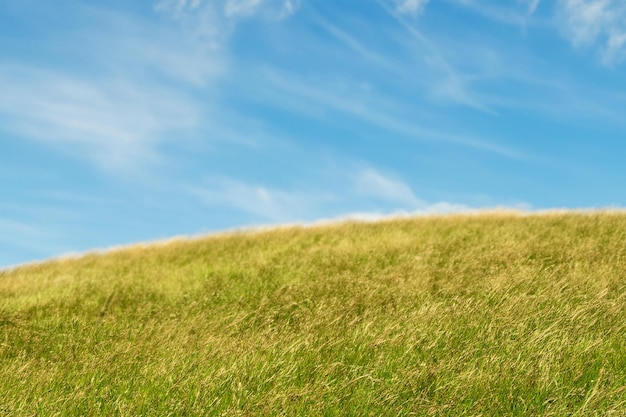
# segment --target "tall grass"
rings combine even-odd
[[[55,261],[0,272],[0,416],[193,416],[279,416],[433,416],[626,415],[626,215],[608,213],[523,215],[489,214],[396,220],[370,224],[351,223],[303,229],[295,227],[255,233],[244,233],[87,255],[79,259]]]

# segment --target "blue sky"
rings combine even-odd
[[[0,0],[0,266],[128,243],[256,225],[312,221],[337,217],[442,212],[502,206],[527,209],[613,207],[625,205],[626,105],[626,4],[621,0],[140,0],[87,1]]]

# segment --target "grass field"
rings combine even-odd
[[[396,220],[370,224],[347,224],[235,234],[133,248],[32,265],[0,273],[0,416],[382,416],[435,416],[626,415],[626,213],[562,213],[526,215],[490,213]]]

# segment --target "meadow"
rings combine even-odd
[[[490,213],[413,218],[234,233],[88,254],[75,259],[54,260],[0,272],[0,416],[612,416],[626,416],[626,213],[612,212],[522,214]]]

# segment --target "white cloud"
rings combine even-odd
[[[322,196],[307,193],[287,191],[258,184],[252,184],[229,178],[208,179],[200,186],[193,186],[185,187],[187,191],[208,206],[218,206],[231,208],[265,221],[277,221],[282,222],[299,220],[305,217],[313,203],[319,203]]]
[[[304,224],[304,226],[316,226],[341,223],[345,222],[374,223],[387,220],[411,218],[430,215],[439,215],[457,213],[471,213],[480,210],[469,206],[453,204],[445,202],[435,203],[436,204],[427,205],[417,210],[412,211],[398,210],[383,212],[366,212],[352,212],[333,217],[325,218],[317,220],[308,224]]]
[[[310,79],[300,80],[278,71],[265,70],[266,85],[271,87],[271,91],[263,91],[267,100],[273,99],[279,102],[284,101],[284,105],[291,111],[300,111],[307,104],[317,104],[323,108],[341,112],[360,119],[369,124],[375,126],[422,141],[438,141],[481,150],[497,154],[511,159],[524,159],[524,155],[517,151],[491,142],[483,138],[477,138],[467,134],[458,134],[439,129],[424,127],[413,121],[406,121],[396,116],[395,111],[398,107],[393,104],[386,106],[380,104],[390,101],[384,97],[375,95],[369,96],[359,96],[353,91],[341,94],[337,92],[337,88]],[[310,109],[304,110],[313,113]],[[293,99],[298,96],[298,100]]]
[[[392,216],[399,217],[476,211],[476,207],[444,201],[429,203],[418,198],[409,185],[397,178],[382,173],[372,168],[367,168],[351,174],[347,172],[338,173],[336,180],[327,190],[287,190],[256,183],[250,183],[231,178],[206,178],[200,185],[185,185],[181,187],[186,193],[212,209],[226,208],[248,216],[249,220],[244,222],[250,224],[269,222],[273,224],[282,224],[312,220],[315,224],[347,220],[366,221],[376,221]],[[380,207],[380,211],[354,211],[360,207]]]
[[[161,0],[155,4],[154,8],[158,12],[169,16],[179,22],[187,33],[213,51],[218,50],[224,46],[233,31],[235,26],[232,20],[224,16],[223,6],[211,1],[195,0],[192,2],[185,0]]]
[[[597,47],[600,51],[601,60],[608,65],[621,61],[626,57],[626,3],[622,0],[560,0],[559,5],[559,16],[563,33],[576,47]]]
[[[401,180],[387,176],[372,168],[359,171],[354,178],[354,187],[357,194],[400,205],[404,208],[415,208],[425,205],[422,201],[416,197],[411,188]]]
[[[1,129],[8,130],[22,137],[40,141],[94,161],[101,167],[109,170],[130,169],[157,157],[154,148],[164,137],[164,133],[174,130],[191,128],[196,122],[197,116],[195,107],[189,100],[172,91],[151,85],[138,85],[127,81],[109,80],[81,80],[71,75],[17,65],[0,65],[0,116],[4,115],[6,119]]]
[[[387,70],[394,71],[398,68],[399,64],[391,61],[360,42],[350,34],[320,17],[319,16],[316,20],[318,24],[332,36],[344,45],[350,50],[370,61],[387,69]]]
[[[248,16],[253,15],[261,4],[262,4],[263,0],[227,0],[224,8],[224,12],[227,17],[242,16]]]
[[[417,53],[421,54],[425,54],[427,63],[437,69],[437,80],[433,83],[432,92],[432,96],[441,101],[446,101],[469,107],[482,112],[494,115],[496,112],[483,103],[472,94],[467,81],[470,77],[465,76],[456,69],[451,64],[442,51],[440,47],[434,43],[426,36],[411,22],[407,21],[398,10],[392,10],[384,2],[378,2],[420,44],[422,50]]]
[[[396,12],[402,14],[406,14],[417,15],[422,13],[425,7],[429,0],[396,0]]]
[[[154,7],[156,11],[166,14],[182,22],[187,29],[197,37],[206,41],[214,50],[224,45],[229,37],[236,28],[237,22],[243,19],[257,17],[272,20],[281,20],[290,16],[298,10],[299,0],[174,0],[161,0],[156,2]]]
[[[215,137],[220,137],[226,126],[212,109],[213,86],[227,71],[227,53],[221,52],[235,23],[224,15],[225,0],[217,2],[202,0],[161,0],[154,5],[156,11],[169,15],[176,20],[174,25],[144,21],[129,15],[92,7],[81,8],[82,24],[59,34],[59,38],[71,37],[77,40],[70,44],[63,43],[62,52],[79,64],[71,67],[49,63],[42,65],[0,59],[0,131],[9,131],[21,140],[38,141],[80,159],[87,160],[110,172],[140,173],[146,164],[161,160],[165,156],[157,149],[164,143],[180,142],[191,135],[200,126],[210,126]],[[294,1],[257,0],[260,13],[270,9],[276,18],[295,11],[298,3]],[[243,9],[254,7],[253,1],[241,2]],[[49,42],[53,44],[60,41],[52,36]],[[197,98],[200,92],[203,98],[201,103]]]
[[[562,0],[561,4],[566,20],[568,33],[572,41],[575,45],[579,45],[591,43],[595,41],[607,25],[612,25],[613,15],[609,1],[603,0]]]
[[[0,130],[9,131],[22,140],[37,141],[78,158],[89,161],[110,172],[139,173],[146,164],[160,160],[164,155],[157,150],[164,143],[184,140],[201,122],[200,113],[206,120],[215,80],[223,76],[226,66],[225,54],[212,50],[194,37],[190,37],[176,25],[149,22],[129,15],[92,7],[80,8],[81,24],[50,36],[46,44],[59,45],[61,55],[70,58],[72,66],[61,64],[66,58],[39,64],[0,60]],[[173,13],[198,9],[200,0],[172,0],[161,4]],[[202,103],[192,96],[200,91],[205,94]],[[71,43],[61,42],[55,37],[76,39]]]
[[[281,20],[295,13],[299,5],[299,0],[227,0],[223,8],[225,16],[229,18],[247,17],[258,16],[275,20]]]

